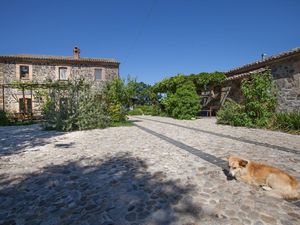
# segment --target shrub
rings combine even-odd
[[[175,93],[168,93],[166,97],[163,99],[162,103],[168,115],[173,117],[177,119],[191,119],[195,117],[200,110],[200,98],[196,92],[196,88],[192,81],[187,81],[178,86]]]
[[[244,106],[241,105],[230,99],[227,99],[224,105],[217,113],[217,122],[221,124],[226,124],[234,126],[252,126],[252,123],[250,118],[249,118],[245,112],[245,110]]]
[[[135,109],[128,111],[128,115],[134,116],[135,115],[143,115],[143,111],[139,108],[135,108]]]
[[[86,83],[84,80],[80,79],[67,82],[62,91],[61,87],[53,88],[49,98],[46,101],[43,107],[43,112],[45,120],[43,123],[44,128],[48,129],[52,129],[66,131],[81,130],[97,128],[103,128],[109,125],[109,119],[106,112],[104,103],[101,96],[103,95],[102,90],[92,89],[90,84]]]
[[[154,106],[150,105],[139,105],[134,109],[140,109],[144,115],[152,115],[154,110]]]
[[[8,113],[2,110],[0,110],[0,124],[1,126],[5,125],[9,125],[10,123],[10,121]]]
[[[115,102],[116,103],[109,103],[108,108],[108,114],[110,118],[110,121],[113,122],[125,121],[126,119],[126,111],[123,106],[119,103]]]
[[[104,89],[104,98],[107,105],[107,109],[109,117],[112,122],[123,121],[127,120],[126,119],[126,108],[129,104],[130,102],[130,98],[126,88],[126,86],[123,80],[117,79],[107,83]]]
[[[241,87],[243,94],[245,98],[245,111],[247,115],[252,121],[252,123],[259,127],[263,127],[267,125],[269,120],[272,116],[275,110],[276,106],[276,102],[275,89],[273,84],[270,78],[271,77],[270,70],[262,73],[253,75],[250,80],[244,81]]]
[[[228,124],[236,126],[263,127],[267,126],[275,110],[276,106],[276,98],[273,84],[270,78],[270,71],[252,75],[251,79],[243,82],[241,87],[245,100],[243,105],[240,105],[235,102],[231,100],[227,100],[223,107],[219,111],[217,114],[218,123]]]
[[[151,114],[153,116],[166,116],[168,115],[164,112],[162,110],[160,106],[161,105],[152,105],[152,109]]]
[[[270,125],[271,128],[276,129],[293,132],[300,133],[300,112],[292,112],[288,113],[278,113],[274,114],[274,116]]]
[[[161,110],[159,107],[160,106],[152,105],[138,105],[132,110],[128,111],[128,115],[150,115],[155,116],[162,115]]]

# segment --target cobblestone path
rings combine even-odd
[[[227,176],[227,164],[225,160],[228,155],[233,154],[249,159],[263,161],[288,171],[300,181],[300,136],[262,130],[216,125],[214,119],[203,119],[192,121],[182,121],[159,117],[141,116],[131,118],[136,125],[129,127],[122,127],[67,133],[43,131],[37,126],[0,127],[0,225],[25,224],[37,224],[46,225],[63,224],[136,225],[140,224],[151,225],[160,224],[164,225],[229,224],[285,224],[283,225],[300,224],[300,201],[290,202],[268,196],[268,192],[241,183]]]

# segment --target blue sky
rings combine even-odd
[[[216,71],[226,71],[235,67],[260,59],[262,52],[269,56],[300,46],[300,0],[171,0],[100,0],[96,1],[85,0],[79,1],[47,0],[1,0],[0,27],[0,55],[22,53],[52,55],[72,55],[72,47],[77,46],[81,47],[81,57],[92,57],[115,58],[121,62],[120,73],[123,78],[129,75],[137,77],[141,81],[152,84],[166,77],[181,73],[185,74]]]

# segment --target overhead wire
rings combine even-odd
[[[141,25],[138,30],[137,34],[129,49],[124,61],[124,64],[127,63],[127,62],[130,57],[130,56],[134,49],[138,41],[142,35],[145,27],[152,14],[154,10],[155,5],[157,1],[158,0],[153,0],[151,4],[148,12],[145,18],[141,24]]]

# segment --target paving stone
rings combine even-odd
[[[62,224],[78,224],[82,225],[101,224],[108,225],[125,224],[168,224],[172,225],[193,224],[280,224],[300,224],[299,208],[295,203],[267,196],[267,192],[228,178],[222,164],[228,155],[238,155],[247,159],[264,161],[289,172],[299,180],[300,176],[300,141],[299,136],[264,130],[217,125],[214,119],[203,119],[192,121],[177,120],[166,118],[145,116],[136,118],[136,126],[101,129],[65,133],[47,132],[43,133],[37,125],[24,127],[0,127],[0,140],[5,137],[5,141],[0,143],[0,177],[1,181],[0,200],[0,224],[39,224],[43,225]],[[26,129],[25,135],[18,135],[19,130]],[[66,146],[71,146],[61,151],[56,146]],[[22,151],[18,150],[22,146]]]
[[[132,212],[128,214],[125,216],[125,219],[130,222],[137,220],[136,219],[136,213]]]

